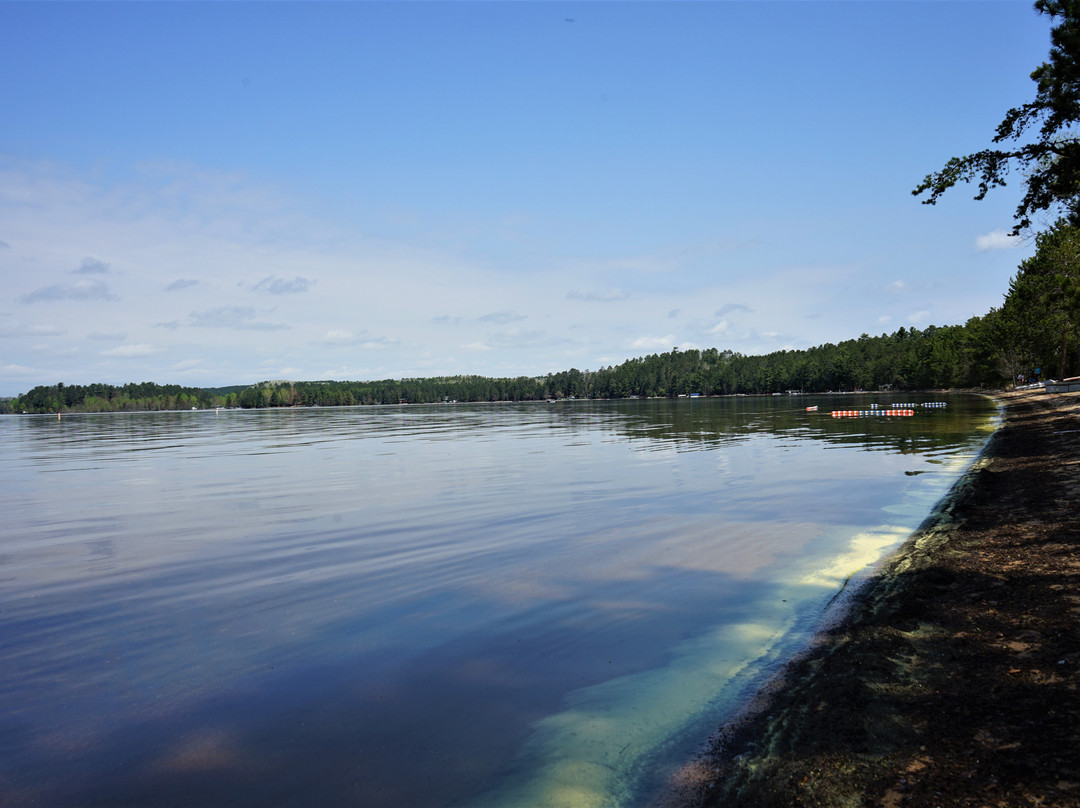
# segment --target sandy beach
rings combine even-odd
[[[924,525],[855,597],[845,619],[821,635],[811,650],[788,666],[739,721],[721,729],[709,750],[678,775],[669,804],[687,808],[746,806],[1080,806],[1080,538],[1075,507],[1080,481],[1080,394],[1053,395],[1036,391],[1000,394],[1005,418],[977,463]]]

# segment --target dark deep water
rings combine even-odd
[[[737,703],[745,688],[805,637],[846,578],[891,550],[921,522],[986,440],[995,405],[979,396],[901,396],[902,401],[948,400],[948,409],[919,409],[913,418],[830,419],[829,410],[890,403],[896,396],[793,397],[84,415],[0,417],[0,504],[0,804],[155,806],[573,807],[638,805]]]

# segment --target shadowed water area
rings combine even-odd
[[[500,808],[640,806],[777,662],[804,642],[844,583],[906,538],[979,451],[996,411],[984,397],[843,396],[469,405],[0,417],[0,487],[4,516],[0,559],[0,804],[147,806],[480,806]],[[828,412],[893,402],[948,401],[947,409],[917,408],[915,417],[833,419]]]

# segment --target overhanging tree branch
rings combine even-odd
[[[1035,100],[1008,111],[997,129],[993,143],[1019,141],[1033,124],[1039,124],[1039,139],[1009,149],[988,149],[965,156],[951,158],[941,170],[927,175],[912,192],[915,196],[928,194],[922,203],[933,205],[949,189],[959,183],[978,182],[977,200],[982,200],[992,188],[1006,185],[1006,177],[1012,169],[1025,175],[1026,190],[1016,210],[1013,236],[1031,226],[1031,216],[1058,207],[1072,224],[1080,224],[1080,142],[1072,129],[1080,122],[1080,0],[1037,0],[1035,7],[1038,13],[1049,16],[1056,23],[1052,29],[1050,59],[1030,74],[1038,88]]]

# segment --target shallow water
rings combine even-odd
[[[994,405],[974,395],[949,397],[947,410],[919,409],[913,418],[832,419],[827,413],[888,399],[844,396],[193,412],[0,418],[0,495],[5,515],[0,554],[0,801],[6,804],[276,806],[297,805],[567,807],[640,805],[775,662],[803,641],[847,578],[892,549],[920,523],[985,441]]]

